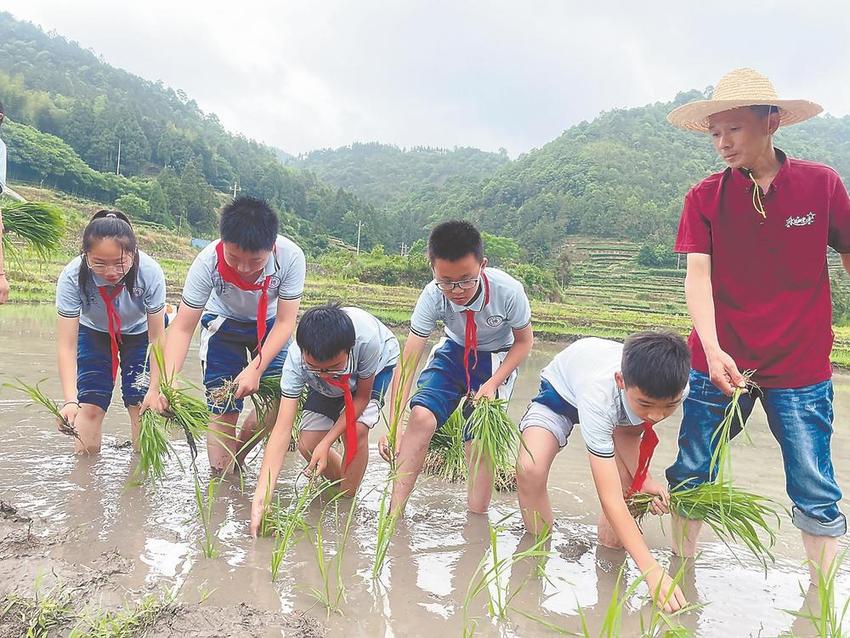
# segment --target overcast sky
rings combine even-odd
[[[185,91],[206,111],[216,112],[226,127],[293,153],[363,141],[379,141],[405,146],[475,146],[489,150],[505,147],[512,156],[546,143],[570,126],[606,110],[671,100],[678,91],[712,85],[729,69],[749,65],[770,76],[782,97],[813,99],[837,116],[850,113],[850,9],[844,0],[793,2],[601,2],[377,0],[295,2],[196,0],[125,2],[110,0],[3,0],[2,9],[63,35],[102,55],[110,64]]]

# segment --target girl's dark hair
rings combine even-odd
[[[91,250],[95,243],[104,239],[113,239],[121,245],[123,253],[133,253],[133,263],[123,277],[122,282],[126,289],[130,291],[134,288],[139,264],[139,256],[136,236],[129,219],[123,212],[112,210],[101,210],[96,212],[84,230],[81,251],[82,257],[78,277],[79,285],[83,293],[83,300],[88,298],[89,287],[94,283],[93,278],[86,259],[86,253]]]
[[[337,302],[315,307],[304,313],[299,322],[296,331],[296,343],[302,351],[319,361],[328,361],[342,352],[347,352],[355,345],[356,337],[353,321]]]

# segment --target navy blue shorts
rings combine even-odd
[[[79,402],[95,405],[107,412],[113,392],[111,341],[109,334],[79,324],[77,347],[77,398]],[[148,345],[148,333],[144,332],[136,335],[122,334],[119,349],[119,355],[122,395],[125,407],[141,404],[149,386],[149,380],[146,374],[146,360]]]
[[[304,406],[304,416],[302,420],[302,429],[309,431],[330,429],[339,418],[344,408],[344,397],[329,397],[310,387]],[[395,365],[390,365],[378,372],[375,377],[371,394],[371,401],[364,410],[359,421],[371,428],[378,422],[381,408],[382,408],[392,380]],[[313,413],[325,418],[317,419],[306,413]],[[354,395],[358,394],[355,389]]]
[[[256,322],[243,322],[206,312],[201,319],[202,332],[201,336],[200,355],[203,372],[203,382],[206,389],[208,409],[215,414],[242,412],[243,400],[239,399],[224,406],[214,405],[210,402],[209,395],[211,391],[236,377],[249,363],[257,347],[257,329]],[[280,375],[286,357],[287,347],[284,347],[272,361],[262,376],[266,377]],[[267,336],[272,329],[275,319],[271,318],[267,322]]]
[[[419,377],[416,391],[410,402],[411,407],[422,406],[434,414],[439,429],[457,408],[461,400],[467,394],[466,379],[463,361],[464,348],[448,338],[434,350],[432,357]],[[479,351],[477,365],[473,354],[470,358],[470,377],[471,391],[474,392],[489,379],[507,352],[491,352]],[[499,398],[509,399],[516,375],[514,370],[498,391]],[[463,440],[470,440],[465,431]],[[471,414],[471,405],[467,411]]]

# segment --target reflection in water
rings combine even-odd
[[[276,584],[269,581],[270,539],[251,540],[247,535],[247,521],[259,458],[255,458],[245,474],[245,493],[236,480],[223,484],[212,514],[219,558],[205,559],[199,545],[204,531],[195,516],[192,476],[171,463],[171,472],[159,486],[133,486],[135,463],[131,450],[119,445],[130,437],[125,414],[116,401],[105,422],[104,452],[97,458],[73,458],[71,444],[39,410],[6,389],[0,395],[0,498],[37,517],[46,534],[70,531],[67,542],[55,545],[51,555],[88,564],[115,548],[133,564],[128,573],[119,575],[120,584],[130,589],[182,586],[182,597],[196,602],[204,591],[215,606],[241,603],[287,611],[312,608],[310,613],[324,621],[324,611],[315,606],[308,589],[320,583],[312,546],[305,538],[289,551]],[[360,505],[341,569],[347,589],[345,616],[327,619],[328,635],[406,636],[457,635],[469,581],[489,547],[487,517],[466,514],[464,486],[420,479],[410,503],[409,514],[399,525],[381,581],[371,581],[378,502],[388,469],[374,452],[360,494]],[[505,576],[517,608],[575,632],[579,628],[578,609],[583,609],[593,630],[599,629],[624,561],[624,553],[596,548],[595,528],[598,506],[580,433],[575,435],[553,465],[549,487],[558,519],[542,578],[531,563],[515,565]],[[755,560],[738,548],[739,563],[726,547],[707,537],[695,565],[684,568],[682,588],[690,601],[706,604],[683,622],[702,636],[775,636],[790,630],[805,636],[807,628],[783,610],[801,610],[805,602],[797,583],[805,578],[799,534],[784,516],[776,550],[777,562],[766,574]],[[30,383],[45,378],[44,389],[56,397],[60,394],[56,377],[52,309],[37,312],[35,319],[12,313],[0,309],[0,378],[6,382],[17,376]],[[748,425],[754,444],[733,446],[736,480],[786,504],[780,456],[759,407]],[[847,488],[850,436],[843,420],[850,411],[850,378],[836,378],[836,432],[833,448],[839,479]],[[539,371],[561,347],[543,344],[536,349],[518,381],[510,414],[517,420],[537,388]],[[470,612],[481,619],[478,635],[529,636],[552,635],[531,620],[514,613],[510,625],[496,628],[486,617],[486,601],[481,597]],[[655,518],[646,524],[647,539],[657,558],[675,574],[680,565],[668,554],[669,534]],[[657,475],[674,458],[677,416],[662,424],[654,471]],[[531,545],[518,516],[512,517],[499,537],[498,550],[502,555]],[[292,482],[304,463],[290,454],[277,489],[284,502],[292,496]],[[489,518],[492,523],[517,510],[515,495],[496,494]],[[643,588],[628,603],[623,636],[638,632]],[[838,593],[842,600],[850,594],[850,575],[846,566],[839,577]],[[174,445],[185,467],[189,457],[185,442],[175,439]],[[332,519],[326,523],[330,555],[337,537]],[[625,581],[632,582],[639,576],[631,562],[626,560]],[[311,521],[319,520],[320,503],[310,511]],[[189,376],[198,381],[199,369],[189,364]],[[338,517],[346,516],[348,504],[342,503]]]

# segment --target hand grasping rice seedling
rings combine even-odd
[[[671,509],[684,518],[705,521],[725,545],[734,553],[730,543],[742,542],[766,568],[768,560],[774,560],[771,550],[775,544],[776,534],[770,523],[773,518],[779,526],[778,506],[773,500],[735,487],[730,482],[704,483],[692,488],[676,488],[670,492]],[[654,494],[638,493],[629,497],[627,501],[630,511],[639,523],[649,511],[652,501],[657,498]]]
[[[711,437],[711,445],[713,450],[710,462],[710,477],[720,483],[724,483],[727,479],[731,480],[731,457],[730,448],[733,432],[744,431],[744,420],[740,404],[741,397],[748,392],[759,391],[759,387],[751,379],[755,371],[747,370],[743,374],[746,383],[745,387],[735,387],[731,399],[724,412],[724,417]]]
[[[514,476],[520,439],[518,427],[508,416],[506,411],[507,401],[499,399],[490,399],[486,397],[481,397],[475,401],[473,410],[466,425],[472,438],[470,460],[470,476],[474,477],[481,468],[482,463],[488,464],[493,470],[494,474],[501,472],[503,486],[506,481],[505,476]]]
[[[33,202],[15,202],[2,205],[3,222],[5,231],[12,233],[24,241],[44,259],[59,248],[65,229],[65,224],[63,214],[60,208],[52,204]],[[15,255],[15,248],[8,237],[4,232],[3,237],[3,247],[11,254]]]
[[[38,382],[35,386],[31,386],[23,382],[19,379],[16,379],[18,385],[8,384],[4,384],[8,387],[15,389],[28,395],[33,402],[43,406],[57,419],[59,431],[63,434],[74,437],[82,444],[81,439],[77,430],[60,412],[56,402],[49,398],[39,387],[44,380]]]

